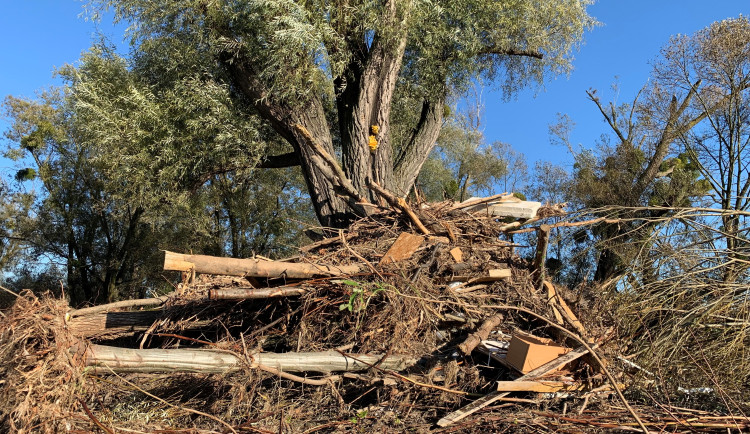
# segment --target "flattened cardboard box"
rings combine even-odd
[[[515,332],[510,341],[506,358],[506,362],[514,368],[525,374],[542,365],[553,360],[571,350],[555,343],[550,339],[538,337],[530,334]]]

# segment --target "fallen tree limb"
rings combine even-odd
[[[502,314],[496,314],[484,321],[484,322],[477,330],[477,331],[469,335],[465,341],[458,345],[459,350],[465,355],[469,355],[481,341],[487,339],[492,331],[500,325],[504,318]]]
[[[181,264],[191,263],[197,273],[250,277],[276,278],[281,277],[296,279],[306,279],[318,276],[334,276],[358,273],[360,269],[360,265],[335,266],[301,263],[293,263],[277,261],[269,261],[257,259],[245,259],[218,257],[203,255],[190,255],[165,251],[164,270],[179,271],[186,271],[181,268]]]
[[[136,307],[149,307],[162,305],[164,303],[169,299],[170,295],[166,295],[154,298],[128,300],[124,300],[112,303],[74,310],[69,311],[66,315],[66,319],[76,317],[121,309]]]
[[[65,322],[69,331],[73,336],[90,339],[106,339],[130,335],[134,333],[147,331],[155,322],[171,318],[174,314],[169,310],[158,309],[158,310],[131,311],[113,312],[103,312],[82,316],[67,318]],[[213,321],[209,319],[194,320],[189,322],[189,329],[198,329],[208,325]],[[179,314],[178,318],[183,317]]]
[[[84,354],[86,366],[92,367],[96,373],[117,372],[139,372],[143,373],[164,372],[205,373],[224,373],[238,371],[248,366],[243,357],[230,351],[191,349],[131,349],[100,345],[85,346],[81,344],[73,347],[71,351]],[[345,355],[335,351],[324,352],[254,353],[248,355],[251,364],[248,368],[258,368],[258,365],[284,372],[316,372],[321,373],[363,371],[382,359],[382,355],[361,354],[355,355]],[[381,362],[383,369],[402,370],[417,362],[415,357],[392,355]]]
[[[307,292],[304,288],[298,287],[281,286],[272,288],[241,288],[215,289],[209,290],[209,299],[214,300],[234,300],[257,299],[262,299],[280,297],[299,296]]]

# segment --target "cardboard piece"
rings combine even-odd
[[[513,334],[508,350],[506,358],[506,363],[522,373],[527,373],[569,352],[571,350],[554,343],[551,339],[543,338],[528,334],[518,332]]]
[[[412,256],[421,245],[425,239],[422,236],[404,232],[399,235],[397,239],[385,254],[379,263],[379,265],[383,265],[403,260]]]

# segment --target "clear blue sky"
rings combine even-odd
[[[603,24],[585,35],[585,41],[574,62],[575,69],[570,76],[547,82],[544,90],[534,97],[534,92],[524,92],[510,102],[504,103],[497,94],[486,93],[485,134],[489,141],[499,140],[509,143],[516,149],[526,154],[530,167],[537,160],[546,160],[565,164],[572,162],[566,150],[549,144],[548,125],[556,120],[556,113],[567,113],[576,123],[572,141],[590,147],[606,129],[594,105],[586,99],[585,91],[590,88],[599,89],[604,100],[611,96],[610,85],[619,77],[620,90],[618,101],[625,102],[631,100],[641,86],[646,83],[650,69],[649,62],[657,56],[660,48],[675,33],[691,34],[717,20],[750,13],[750,0],[601,0],[588,10]],[[0,98],[9,95],[33,97],[36,90],[57,83],[52,77],[54,68],[75,61],[91,44],[95,37],[97,25],[80,17],[83,5],[80,0],[6,0],[0,10]],[[122,43],[124,26],[115,28],[105,17],[97,27],[115,43]],[[0,170],[9,170],[10,162],[0,161]],[[0,119],[0,129],[4,130],[8,124]]]

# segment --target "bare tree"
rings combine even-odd
[[[710,197],[714,204],[724,210],[744,211],[750,209],[750,148],[750,106],[750,22],[747,17],[740,17],[717,22],[691,36],[675,36],[662,51],[660,60],[654,66],[654,75],[658,86],[665,92],[696,95],[688,103],[683,116],[701,120],[695,127],[681,131],[678,137],[681,145],[699,164],[699,170],[710,186]],[[745,224],[742,214],[724,213],[721,217],[725,246],[730,253],[730,261],[739,261],[747,248],[742,236]],[[729,281],[736,279],[741,271],[748,267],[740,262],[731,267],[727,267],[724,278]]]

